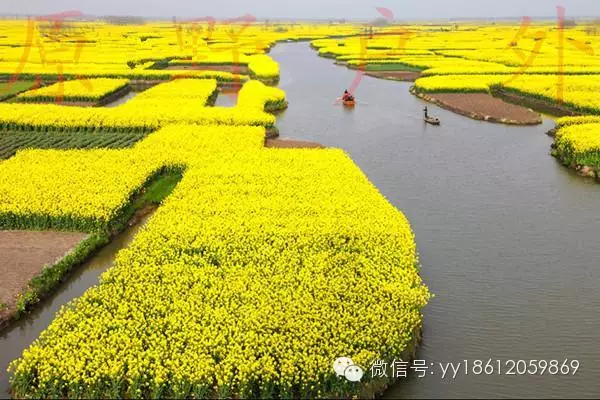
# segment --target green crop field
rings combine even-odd
[[[82,149],[105,148],[124,148],[129,147],[147,135],[133,132],[129,133],[124,132],[120,133],[90,133],[76,132],[70,133],[20,132],[0,132],[0,159],[6,159],[11,157],[19,150],[28,148],[45,149]]]
[[[17,94],[28,90],[35,85],[33,81],[17,81],[13,83],[8,82],[4,83],[0,83],[0,101],[2,101],[13,96]]]

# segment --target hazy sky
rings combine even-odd
[[[197,17],[211,16],[217,18],[240,16],[247,13],[259,18],[352,18],[369,19],[379,16],[375,7],[384,7],[393,11],[396,19],[414,19],[468,17],[493,17],[550,16],[555,15],[556,6],[562,3],[570,16],[600,16],[600,0],[362,0],[298,0],[294,1],[276,0],[0,0],[0,13],[21,14],[47,14],[71,10],[78,10],[87,14],[101,15],[105,14],[122,15]]]

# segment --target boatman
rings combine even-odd
[[[427,106],[425,106],[424,111],[425,118],[428,118],[428,110]]]
[[[353,96],[347,91],[349,90],[345,90],[343,95],[342,97],[343,101],[350,101],[354,100]]]

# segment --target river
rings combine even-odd
[[[332,60],[318,57],[307,43],[277,45],[270,54],[281,65],[280,87],[286,91],[291,107],[277,119],[281,136],[314,141],[344,149],[385,196],[410,219],[415,235],[422,265],[421,276],[435,296],[424,311],[424,340],[416,357],[428,364],[494,359],[506,360],[575,359],[581,363],[575,376],[504,375],[480,376],[459,374],[455,379],[441,379],[438,369],[430,367],[424,379],[413,375],[386,392],[386,398],[479,397],[596,397],[600,392],[600,274],[600,185],[577,175],[559,164],[549,154],[551,139],[543,133],[555,125],[548,118],[543,125],[532,127],[512,127],[477,121],[429,105],[430,114],[438,116],[443,124],[439,127],[425,125],[421,118],[425,103],[408,93],[411,84],[363,77],[356,93],[361,104],[351,111],[333,103],[356,77],[356,72],[333,64]]]

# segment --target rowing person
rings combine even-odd
[[[353,101],[354,99],[354,97],[347,91],[349,90],[345,90],[343,95],[342,98],[343,101]]]

